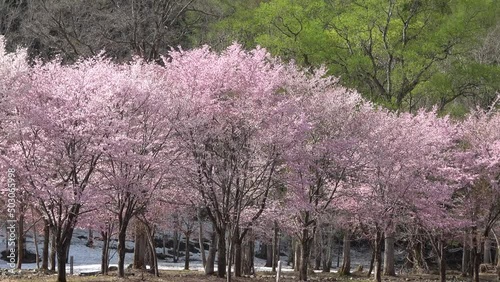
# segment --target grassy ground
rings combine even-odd
[[[186,282],[209,281],[217,281],[221,282],[226,280],[212,276],[206,276],[202,273],[197,271],[160,271],[160,277],[155,277],[147,272],[135,271],[130,271],[125,279],[119,279],[113,271],[109,276],[95,275],[97,276],[68,276],[68,282],[92,282],[125,281],[127,282],[144,281]],[[51,282],[56,281],[56,274],[39,274],[28,271],[24,271],[21,275],[12,276],[0,275],[0,281],[31,282],[35,281],[46,282]],[[316,274],[311,274],[311,281],[344,281],[346,282],[354,280],[357,282],[374,281],[367,278],[365,274],[361,273],[340,277],[336,274],[332,273],[320,273]],[[421,275],[412,275],[408,275],[393,277],[383,277],[383,281],[391,282],[406,281],[424,282],[425,281],[439,281],[438,276],[429,274]],[[268,272],[259,272],[256,277],[233,278],[232,281],[237,282],[272,282],[276,281],[275,274]],[[470,281],[471,279],[452,272],[448,274],[448,280],[457,282],[460,281]],[[298,277],[297,273],[287,272],[282,275],[281,281],[298,281]],[[485,274],[481,276],[481,281],[498,281],[496,274]]]

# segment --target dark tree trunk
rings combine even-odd
[[[184,270],[189,270],[189,261],[190,257],[189,244],[189,234],[185,234],[185,261]]]
[[[209,251],[208,252],[207,261],[205,267],[205,274],[207,275],[211,275],[215,273],[214,269],[216,252],[217,252],[217,235],[215,231],[216,230],[214,230],[211,235]]]
[[[44,221],[44,228],[43,230],[44,234],[43,238],[44,238],[43,244],[42,257],[42,267],[40,267],[44,270],[48,270],[49,254],[50,231],[49,223],[45,220]]]
[[[56,241],[56,247],[58,274],[57,282],[66,282],[66,265],[67,257],[70,246],[72,236],[73,232],[73,227],[66,227],[66,229],[61,232],[61,237],[59,241]]]
[[[128,224],[128,222],[122,222],[121,226],[119,226],[118,237],[118,277],[122,277],[121,278],[125,277],[125,265],[126,243],[126,232]],[[109,236],[111,234],[108,234],[108,238]],[[135,253],[135,248],[134,251]],[[107,261],[106,264],[107,266]]]
[[[206,258],[204,246],[203,237],[203,222],[201,218],[201,209],[198,209],[197,218],[198,216],[199,228],[199,239],[198,237],[199,243],[199,247],[201,254],[202,260],[202,264],[205,269],[206,265]]]
[[[374,262],[376,254],[376,247],[375,249],[376,243],[373,241],[372,240],[371,247],[371,256],[370,263],[368,271],[367,276],[370,277],[373,271],[374,266]]]
[[[235,264],[234,269],[235,277],[241,277],[242,275],[242,242],[239,238],[235,240],[234,245],[234,262]]]
[[[475,282],[479,282],[480,265],[481,261],[481,253],[479,243],[477,240],[475,232],[473,232],[472,235],[473,246],[472,251],[473,269],[473,281]]]
[[[24,257],[24,211],[22,206],[21,205],[19,212],[20,212],[18,220],[17,241],[17,256],[18,254],[16,268],[21,270],[22,266],[22,262]]]
[[[299,240],[296,240],[295,243],[294,250],[295,248],[294,265],[294,271],[296,271],[298,272],[300,267],[301,261],[301,244]]]
[[[51,247],[50,250],[50,254],[49,258],[50,264],[50,269],[51,271],[55,271],[56,267],[56,236],[54,231],[51,227],[52,230],[49,232],[51,233],[50,238]]]
[[[344,232],[343,245],[343,261],[342,266],[339,272],[340,275],[348,275],[350,274],[351,262],[350,252],[351,244],[349,231]]]
[[[384,259],[384,272],[383,274],[387,276],[395,276],[395,251],[394,246],[395,242],[394,235],[391,231],[391,233],[385,233],[385,238]]]
[[[302,231],[302,237],[300,241],[301,247],[300,257],[299,276],[299,281],[307,281],[309,260],[310,250],[312,239],[311,237],[310,239],[310,232],[307,228]]]
[[[272,246],[272,272],[276,272],[277,263],[279,259],[279,231],[277,222],[275,220],[274,225],[274,230]]]
[[[440,282],[446,282],[446,265],[444,247],[444,242],[445,241],[441,240],[438,242],[439,256],[439,266],[440,278]]]
[[[148,248],[146,232],[145,233],[145,228],[143,223],[139,221],[136,221],[135,228],[135,236],[134,253],[133,268],[136,269],[146,269],[146,253]]]
[[[146,223],[142,222],[146,235],[147,241],[148,251],[149,249],[150,260],[151,272],[156,276],[154,277],[159,277],[158,265],[156,251],[156,247],[154,241],[154,235],[155,233],[154,226],[152,227]],[[186,249],[188,254],[190,249]],[[187,237],[187,241],[189,240]]]
[[[178,262],[179,256],[179,232],[175,230],[174,229],[173,242],[173,262],[176,263]]]
[[[217,233],[218,241],[218,251],[217,249],[218,255],[218,259],[217,263],[218,267],[217,276],[220,278],[224,278],[226,274],[226,241],[225,234],[226,232],[225,227],[224,229],[220,229],[218,235]]]
[[[272,244],[267,244],[265,245],[266,257],[266,262],[265,267],[272,267],[273,265],[273,255]]]
[[[93,233],[92,229],[89,228],[88,233],[88,240],[87,245],[88,247],[92,247],[94,246],[94,242]]]
[[[377,282],[381,282],[382,262],[382,247],[381,245],[383,240],[382,235],[380,231],[377,231],[376,235],[375,246],[375,279]]]
[[[244,275],[250,275],[254,274],[254,242],[253,238],[247,241],[244,246],[243,256],[242,271]]]
[[[322,271],[325,272],[329,272],[331,271],[332,263],[332,256],[333,252],[334,244],[333,236],[331,230],[326,232],[326,238],[327,242],[326,245],[323,249],[323,254]]]
[[[107,231],[101,231],[101,236],[103,241],[103,245],[101,263],[101,274],[106,275],[108,274],[109,251],[109,235]],[[123,273],[124,275],[124,272],[122,268]],[[119,275],[120,275],[120,271],[119,270]],[[123,276],[119,276],[122,277],[124,277]]]
[[[468,236],[467,232],[465,232],[464,237],[463,245],[462,264],[461,273],[462,271],[462,276],[467,276],[469,272],[470,256],[470,252]]]

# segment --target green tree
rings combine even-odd
[[[343,84],[357,89],[372,100],[396,110],[409,110],[437,102],[442,109],[457,98],[469,95],[467,86],[455,80],[468,76],[486,92],[490,93],[498,88],[488,79],[473,79],[483,77],[494,77],[497,68],[486,66],[472,57],[471,51],[481,45],[488,28],[495,25],[499,8],[498,1],[394,0],[371,0],[367,1],[345,0],[272,0],[260,2],[255,8],[247,7],[243,10],[237,10],[217,25],[218,34],[225,34],[227,41],[238,40],[248,47],[259,45],[266,47],[274,54],[287,59],[293,59],[306,66],[326,64],[334,75],[340,76]],[[443,79],[455,86],[445,92],[438,89]]]

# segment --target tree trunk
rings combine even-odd
[[[487,236],[484,241],[484,246],[483,259],[483,263],[488,264],[492,264],[491,255],[491,241]]]
[[[250,234],[248,241],[244,244],[243,251],[242,267],[242,271],[244,275],[253,275],[254,273],[254,240]]]
[[[473,264],[473,281],[478,282],[479,282],[480,265],[481,253],[479,244],[480,244],[477,239],[477,235],[474,231],[472,234],[472,240],[473,244],[471,256],[472,256]]]
[[[377,231],[376,235],[375,246],[375,279],[377,282],[381,282],[381,276],[382,268],[381,270],[382,264],[382,256],[381,252],[382,248],[381,249],[382,239],[383,241],[382,235],[380,231]]]
[[[445,257],[444,246],[444,242],[445,241],[441,240],[438,242],[439,256],[439,266],[440,278],[440,282],[446,282],[446,266]]]
[[[118,277],[123,278],[125,277],[125,266],[126,244],[126,231],[128,226],[128,222],[122,222],[121,226],[119,226],[118,237]],[[135,261],[135,254],[136,248],[134,248],[134,263]],[[112,234],[107,234],[107,238],[108,237]],[[107,259],[106,264],[107,266],[109,259],[108,261]],[[136,227],[136,231],[137,233],[137,229]],[[107,247],[109,248],[109,244]],[[137,241],[137,236],[136,239]],[[107,269],[106,272],[107,274]]]
[[[40,256],[38,244],[37,226],[35,222],[37,221],[34,221],[33,230],[33,235],[35,248],[35,252],[36,268],[39,269],[40,269]]]
[[[273,265],[273,253],[272,244],[267,244],[265,245],[266,257],[266,262],[265,267],[272,267]]]
[[[211,233],[211,237],[207,260],[205,267],[205,273],[206,275],[210,275],[214,274],[214,272],[215,258],[217,250],[217,236],[215,230]]]
[[[292,266],[293,269],[294,257],[294,253],[295,255],[294,248],[294,239],[290,239],[288,240],[289,244],[289,250],[287,256],[288,254],[287,261],[287,265]]]
[[[146,223],[142,222],[146,235],[147,240],[147,244],[149,251],[151,263],[151,272],[153,273],[155,277],[159,277],[158,265],[156,252],[156,248],[154,240],[155,228],[153,227],[155,226],[151,227]],[[187,248],[187,253],[189,254],[189,248],[188,250]],[[189,240],[188,237],[187,240]]]
[[[51,235],[50,234],[51,239],[50,258],[49,256],[50,264],[50,269],[51,271],[55,271],[56,267],[56,236],[54,230],[52,230],[50,231]]]
[[[58,275],[57,282],[66,282],[66,260],[67,252],[65,244],[63,245],[59,245],[58,244],[56,254],[57,252],[57,259]]]
[[[351,263],[350,250],[351,244],[349,231],[344,232],[343,247],[343,261],[342,266],[339,272],[340,275],[349,275],[350,273]]]
[[[325,248],[323,248],[323,259],[322,272],[331,272],[332,262],[334,243],[333,236],[331,232],[327,232],[326,236],[327,238],[327,242]]]
[[[416,273],[426,273],[429,269],[427,264],[425,260],[424,254],[425,250],[424,249],[424,245],[420,240],[420,238],[416,238],[417,242],[413,242],[411,245],[411,251],[410,249],[411,257],[411,261],[413,268]]]
[[[470,258],[470,253],[468,233],[466,231],[464,234],[463,248],[462,261],[462,268],[461,266],[462,275],[463,277],[467,276],[469,272]]]
[[[189,234],[185,234],[185,259],[184,270],[189,270],[189,261],[190,257],[189,244]]]
[[[178,262],[179,256],[179,234],[177,230],[174,230],[173,239],[173,262],[176,263]]]
[[[302,237],[300,241],[301,246],[301,250],[300,254],[301,256],[300,260],[299,273],[299,281],[307,281],[308,271],[309,258],[311,241],[312,241],[310,237],[310,232],[309,230],[305,228],[302,232]]]
[[[384,261],[384,270],[383,274],[387,276],[395,276],[395,253],[394,246],[395,242],[394,235],[393,233],[385,233],[385,240]]]
[[[301,258],[301,245],[299,240],[296,240],[295,243],[294,247],[295,251],[294,266],[294,271],[296,271],[298,272],[299,270]]]
[[[205,269],[206,265],[206,258],[204,246],[203,235],[203,223],[201,219],[201,209],[198,209],[198,213],[199,231],[199,246],[201,254],[203,268],[204,267]]]
[[[72,235],[74,229],[71,227],[67,227],[62,233],[60,240],[56,241],[57,266],[58,267],[57,272],[58,275],[57,282],[66,282],[66,265],[67,257],[69,250],[71,242]]]
[[[313,246],[314,244],[314,270],[320,270],[321,267],[322,251],[323,244],[320,232],[317,231],[315,236]]]
[[[20,206],[18,222],[17,247],[17,254],[18,254],[16,267],[17,269],[21,269],[22,267],[22,263],[24,255],[24,211],[22,206]]]
[[[372,241],[371,245],[371,256],[369,268],[367,275],[369,277],[370,277],[373,271],[375,258],[376,256],[376,242],[374,241]]]
[[[49,223],[45,220],[44,221],[44,226],[43,230],[44,234],[43,236],[44,240],[43,242],[42,259],[42,267],[40,267],[44,270],[48,270],[49,254],[50,231]]]
[[[218,267],[217,276],[220,278],[224,278],[226,274],[226,241],[225,234],[226,232],[225,227],[224,229],[220,229],[220,233],[217,234],[218,240],[218,246],[217,250],[218,254],[218,261],[217,263]]]
[[[109,251],[108,253],[109,247],[109,235],[107,231],[101,231],[101,235],[103,242],[102,254],[101,261],[101,274],[106,275],[108,274],[108,263],[109,259],[108,257]],[[120,277],[124,277],[124,271],[122,266],[122,268],[123,276],[118,276]],[[119,270],[119,275],[121,274]]]
[[[272,246],[272,272],[276,272],[277,263],[279,259],[279,231],[277,221],[275,221],[274,224],[274,230]]]
[[[89,247],[93,247],[94,245],[94,243],[93,232],[91,228],[89,228],[88,233],[88,239],[87,246]]]
[[[234,269],[235,277],[241,277],[242,275],[242,242],[239,238],[235,240],[234,245],[234,262],[235,264]]]
[[[148,248],[146,232],[145,227],[143,223],[137,220],[135,224],[135,234],[134,253],[133,268],[136,269],[146,269],[146,253]]]

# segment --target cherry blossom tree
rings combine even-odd
[[[484,247],[484,239],[487,238],[500,217],[500,205],[497,203],[500,198],[499,182],[500,174],[500,115],[495,107],[495,102],[489,111],[481,110],[477,110],[471,113],[467,119],[461,125],[461,140],[462,150],[458,157],[458,162],[463,172],[462,182],[463,188],[457,193],[462,209],[462,215],[464,219],[470,221],[470,226],[469,231],[472,238],[472,260],[474,281],[479,281],[479,266],[481,262],[481,257]]]
[[[113,73],[110,69],[108,62],[99,58],[83,61],[71,66],[62,66],[57,62],[34,66],[25,90],[19,92],[11,101],[16,104],[15,119],[15,127],[11,128],[12,145],[6,155],[16,162],[17,167],[27,181],[26,191],[38,199],[35,205],[49,224],[55,239],[58,261],[58,281],[66,281],[65,272],[66,257],[73,231],[81,214],[87,212],[85,205],[92,197],[91,191],[95,184],[93,177],[102,154],[104,141],[109,133],[109,116],[104,105],[111,104],[108,99],[113,85],[109,82]]]
[[[180,181],[187,184],[186,188],[194,190],[199,196],[208,215],[215,227],[218,237],[218,277],[224,277],[227,268],[229,281],[231,264],[226,264],[226,251],[230,260],[233,255],[233,250],[240,250],[241,243],[248,231],[264,210],[271,190],[276,188],[282,153],[289,141],[288,124],[294,121],[287,113],[293,109],[285,98],[286,90],[281,89],[283,67],[278,61],[271,59],[265,50],[257,49],[247,52],[243,51],[239,45],[233,45],[219,55],[206,48],[185,52],[171,53],[172,61],[165,66],[170,73],[170,79],[181,82],[173,86],[170,91],[186,94],[186,115],[182,116],[183,125],[178,127],[177,132],[178,141],[184,154],[180,165],[185,169],[183,173],[186,177]],[[235,262],[236,274],[239,274],[241,256],[236,252]],[[225,246],[227,235],[229,246]]]

